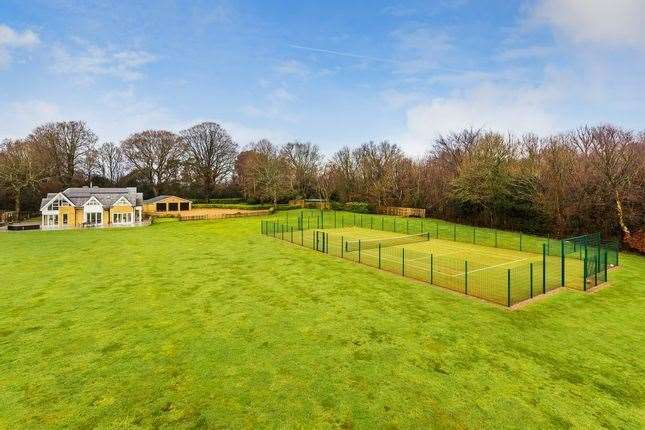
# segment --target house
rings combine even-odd
[[[138,193],[135,187],[118,188],[81,187],[83,188],[70,188],[58,193],[50,193],[42,199],[40,208],[42,215],[41,228],[45,229],[118,226],[130,226],[140,224],[142,220],[143,193]]]
[[[143,210],[145,214],[168,214],[177,215],[181,212],[190,211],[192,210],[192,201],[180,197],[169,195],[161,195],[145,200],[143,203]]]

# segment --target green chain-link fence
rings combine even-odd
[[[607,281],[607,269],[618,265],[618,244],[614,242],[600,242],[600,234],[586,235],[562,240],[483,228],[479,228],[434,220],[414,219],[347,213],[331,211],[303,211],[288,213],[280,219],[262,220],[262,233],[325,253],[398,274],[503,305],[510,306],[562,286],[585,290]],[[345,227],[356,227],[411,235],[408,243],[417,242],[422,235],[422,240],[439,239],[518,251],[535,254],[531,261],[507,267],[490,267],[479,262],[437,255],[397,246],[402,240],[386,238],[366,241],[363,246],[355,239],[321,230]]]

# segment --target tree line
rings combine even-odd
[[[611,125],[587,126],[564,133],[542,137],[531,134],[516,136],[486,130],[466,129],[437,137],[422,157],[410,157],[396,144],[388,141],[364,143],[353,148],[344,147],[329,155],[323,154],[318,146],[309,142],[295,141],[279,145],[264,138],[241,148],[218,123],[204,122],[177,133],[164,130],[150,130],[134,133],[118,143],[98,143],[98,137],[84,122],[71,121],[42,124],[24,138],[4,140],[0,148],[0,207],[37,211],[40,197],[45,193],[76,185],[119,186],[136,186],[147,195],[176,194],[206,200],[216,197],[243,197],[248,201],[279,203],[292,198],[316,198],[343,203],[364,202],[372,206],[400,206],[426,208],[429,216],[477,225],[561,236],[596,231],[634,243],[645,240],[645,135]]]

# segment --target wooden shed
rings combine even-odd
[[[143,201],[143,212],[146,214],[177,214],[181,212],[189,212],[192,208],[192,201],[177,196],[167,195],[161,195]]]

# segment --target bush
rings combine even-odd
[[[203,199],[197,199],[193,200],[193,204],[232,204],[247,203],[244,199],[239,197],[233,198],[216,198],[207,200]],[[248,203],[254,203],[253,201]]]
[[[369,203],[365,202],[348,202],[344,204],[344,208],[343,210],[351,212],[360,213],[370,213],[374,212],[372,207]]]

